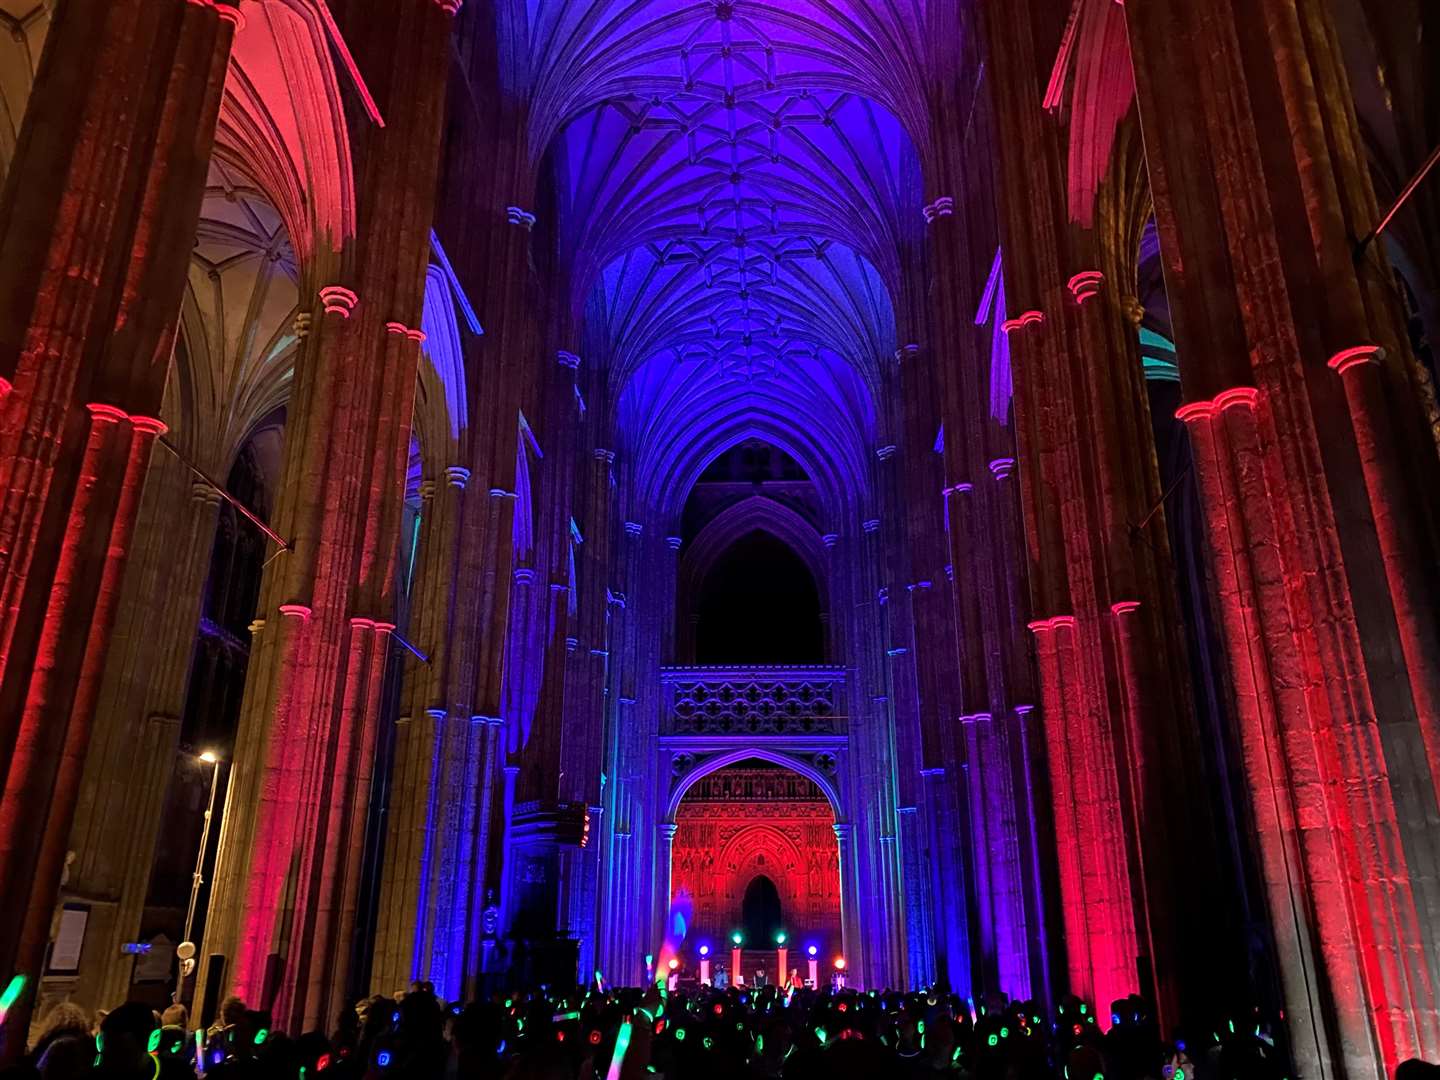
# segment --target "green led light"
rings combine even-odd
[[[262,1045],[268,1037],[269,1033],[269,1029],[261,1027],[257,1032],[253,1040],[255,1045]]]
[[[682,1027],[675,1030],[675,1037],[676,1041],[684,1041],[686,1037],[686,1030]]]
[[[158,1028],[150,1033],[147,1045],[147,1052],[153,1054],[157,1052],[159,1048],[161,1039],[161,1033]]]
[[[1009,1031],[1008,1027],[1003,1026],[1000,1030],[1000,1038],[1009,1038]]]
[[[17,974],[10,981],[3,993],[0,993],[0,1019],[12,1007],[22,992],[27,982],[27,976],[23,974]]]
[[[998,1045],[999,1040],[997,1034],[992,1033],[988,1036],[987,1043],[990,1047],[994,1047]]]

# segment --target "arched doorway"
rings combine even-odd
[[[762,873],[755,876],[746,887],[742,903],[742,924],[747,940],[753,942],[770,942],[784,929],[782,904],[778,889],[770,878]]]
[[[671,900],[690,911],[688,948],[707,944],[716,951],[724,949],[738,930],[747,951],[773,955],[777,932],[783,931],[792,947],[802,949],[813,944],[825,956],[842,951],[840,860],[834,809],[825,791],[813,779],[775,762],[752,757],[716,769],[694,781],[676,807],[671,866]]]

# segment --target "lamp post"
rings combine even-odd
[[[741,955],[744,938],[742,933],[738,930],[731,934],[732,949],[731,962],[731,986],[738,986],[743,985],[743,976],[741,972]]]
[[[199,754],[199,760],[212,766],[212,775],[208,802],[203,818],[202,834],[194,870],[182,941],[176,952],[182,961],[175,997],[178,1002],[184,978],[194,970],[195,947],[191,938],[200,889],[203,882],[203,867],[214,810],[222,761],[218,754],[209,749]]]
[[[813,944],[807,947],[808,967],[809,982],[811,987],[818,990],[818,948]]]
[[[788,951],[787,947],[788,936],[784,930],[778,930],[775,935],[775,942],[777,949],[777,985],[783,988],[788,984]]]
[[[708,944],[703,944],[699,947],[700,963],[700,980],[701,984],[707,986],[711,985],[710,961],[709,956],[710,948]]]
[[[836,990],[844,990],[846,980],[845,978],[846,962],[843,956],[836,956],[834,963],[835,975],[834,977]]]

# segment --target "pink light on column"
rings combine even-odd
[[[1008,334],[1030,325],[1042,324],[1045,320],[1044,312],[1034,309],[1026,311],[1015,317],[1005,320],[1001,327],[1004,332]]]
[[[1074,275],[1069,281],[1067,285],[1077,304],[1083,305],[1086,301],[1099,294],[1104,282],[1104,274],[1099,271],[1083,271]]]
[[[1327,363],[1330,368],[1343,375],[1349,369],[1357,365],[1378,363],[1385,355],[1383,348],[1373,345],[1360,345],[1337,352]]]
[[[319,293],[325,314],[336,314],[348,319],[358,301],[358,295],[352,290],[342,286],[332,285],[320,288]]]
[[[399,321],[390,321],[385,324],[386,332],[399,336],[404,336],[415,342],[423,344],[427,336],[423,330],[411,328]]]

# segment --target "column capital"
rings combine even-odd
[[[446,481],[448,485],[462,490],[466,488],[472,472],[467,468],[460,466],[450,466],[445,469]]]
[[[881,523],[879,518],[872,518],[862,521],[862,530],[867,533],[874,533],[878,531]]]
[[[834,548],[837,544],[840,538],[838,533],[831,532],[822,534],[821,539],[825,547],[830,548]]]
[[[349,288],[338,285],[330,285],[321,288],[318,294],[325,314],[336,314],[345,319],[349,318],[358,302],[358,294]]]
[[[1028,629],[1037,634],[1058,629],[1062,627],[1075,628],[1077,619],[1072,615],[1058,615],[1045,619],[1035,620],[1027,624]]]
[[[1012,457],[1002,457],[991,460],[988,467],[996,480],[1002,480],[1010,476],[1016,466],[1016,459]]]
[[[563,367],[573,370],[579,369],[580,361],[580,357],[575,353],[565,350],[557,350],[557,357],[558,363]]]
[[[954,198],[950,196],[939,196],[931,203],[922,208],[922,213],[927,224],[935,222],[938,218],[950,216],[954,213]]]
[[[671,535],[665,538],[666,545],[673,551],[678,551],[682,545],[683,541],[683,537]]]
[[[897,448],[894,444],[890,444],[876,448],[876,455],[879,460],[884,461],[890,460],[896,454]]]
[[[1031,325],[1039,325],[1045,323],[1045,316],[1043,312],[1037,309],[1029,309],[1014,317],[1006,320],[1001,324],[1001,328],[1007,335]]]
[[[535,215],[517,206],[506,207],[507,219],[510,224],[519,226],[528,231],[532,230],[537,220]]]
[[[403,336],[418,343],[422,343],[427,339],[424,330],[408,327],[405,323],[392,320],[385,324],[386,333],[394,335]]]
[[[1071,293],[1077,305],[1084,305],[1086,301],[1098,295],[1102,289],[1105,278],[1103,272],[1096,270],[1088,270],[1079,272],[1072,276],[1067,283],[1067,287]]]
[[[1328,367],[1341,375],[1355,368],[1377,365],[1387,356],[1385,348],[1375,345],[1360,345],[1341,350],[1334,354],[1327,362]]]
[[[1260,391],[1253,387],[1236,387],[1221,392],[1209,401],[1199,401],[1187,403],[1176,410],[1175,417],[1188,425],[1192,420],[1211,419],[1227,408],[1234,406],[1247,407],[1253,411],[1259,403]]]
[[[210,505],[217,505],[224,500],[222,494],[206,481],[195,480],[191,485],[191,497],[193,501]]]
[[[614,462],[616,457],[615,451],[603,448],[595,448],[592,452],[592,456],[598,461],[610,464]]]
[[[638,538],[643,533],[643,525],[638,522],[628,520],[624,522],[624,530],[629,537]]]

